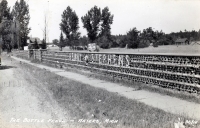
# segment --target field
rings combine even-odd
[[[168,45],[155,47],[151,46],[147,47],[149,48],[133,49],[118,48],[104,49],[100,49],[100,52],[118,53],[155,53],[159,54],[157,53],[166,54],[179,54],[186,55],[190,54],[195,55],[199,55],[200,51],[200,41],[196,42],[198,43],[193,42],[189,45]],[[59,48],[57,47],[49,47],[49,49],[55,51],[59,51]],[[65,47],[64,49],[63,47],[63,51],[76,51],[74,50],[70,50],[69,47]],[[87,50],[80,50],[85,52]]]

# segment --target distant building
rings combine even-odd
[[[50,42],[47,42],[46,45],[50,47],[54,47],[56,45]]]
[[[35,49],[36,47],[35,41],[37,41],[38,46],[41,48],[42,44],[42,41],[37,37],[30,37],[27,41],[27,43],[29,47],[29,49]]]
[[[27,41],[28,45],[29,44],[35,43],[35,39],[36,40],[38,44],[42,44],[42,40],[41,42],[40,38],[36,37],[30,37]]]
[[[176,45],[181,45],[186,44],[190,45],[189,44],[190,41],[186,38],[179,38],[181,39],[177,39],[175,42]]]

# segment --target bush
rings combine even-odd
[[[47,47],[45,40],[43,38],[42,43],[40,47],[40,48],[44,49],[48,48]]]
[[[150,43],[148,42],[141,41],[138,46],[138,48],[142,48],[149,47]]]
[[[124,43],[120,43],[119,46],[121,48],[123,48],[127,45]]]
[[[110,47],[109,48],[109,43],[104,43],[100,44],[100,47],[104,49],[109,49]]]
[[[134,48],[132,49],[138,48],[138,44],[140,44],[136,41],[137,42],[130,41],[126,44],[128,44],[128,48]]]
[[[107,38],[109,37],[103,36],[99,38],[95,41],[97,41],[99,46],[100,46],[100,48],[106,49],[110,48],[110,45],[111,41]]]
[[[167,41],[163,41],[164,46],[165,45],[169,45],[169,42]]]
[[[153,45],[153,47],[158,47],[158,43],[156,42],[154,42]]]
[[[158,44],[159,45],[169,45],[170,44],[169,41],[165,40],[161,40],[163,41],[159,41]]]
[[[119,44],[117,42],[113,41],[111,41],[110,47],[115,48],[115,47],[119,47]]]

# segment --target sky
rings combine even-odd
[[[31,31],[29,36],[36,37],[43,39],[44,21],[44,15],[47,14],[48,18],[48,42],[52,42],[53,39],[59,39],[61,31],[59,25],[61,21],[61,16],[64,10],[69,6],[75,11],[79,18],[79,31],[81,34],[81,36],[87,35],[86,31],[83,27],[83,25],[81,21],[81,17],[85,15],[90,9],[96,5],[102,9],[107,6],[112,14],[114,15],[113,22],[111,26],[111,34],[115,35],[122,34],[126,34],[130,29],[135,27],[141,31],[146,28],[151,27],[155,30],[161,30],[166,33],[182,31],[185,31],[185,28],[188,31],[194,30],[199,31],[200,27],[200,0],[25,0],[29,6],[30,20],[29,27],[31,27]],[[12,8],[17,0],[8,0],[8,5]]]

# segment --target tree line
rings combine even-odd
[[[85,28],[87,32],[87,37],[85,36],[81,37],[80,34],[79,30],[78,32],[79,26],[79,19],[75,11],[69,6],[63,11],[63,12],[61,16],[62,17],[60,25],[61,35],[60,33],[60,38],[58,41],[57,39],[53,40],[53,43],[59,46],[61,49],[62,51],[62,47],[69,46],[71,47],[69,48],[73,48],[73,46],[77,46],[81,45],[84,46],[88,44],[89,43],[99,42],[102,46],[110,42],[111,38],[111,24],[113,23],[113,19],[114,15],[111,14],[108,7],[106,7],[102,9],[96,6],[92,7],[85,15],[81,17],[81,20],[83,24],[83,28]]]
[[[53,43],[57,45],[62,49],[62,47],[69,46],[73,49],[73,46],[85,46],[89,43],[96,43],[102,48],[107,48],[118,47],[125,48],[123,47],[130,48],[141,48],[148,47],[151,43],[155,48],[159,45],[170,45],[175,44],[176,39],[181,38],[186,38],[191,41],[200,40],[200,29],[198,32],[194,30],[190,31],[185,30],[185,32],[179,31],[181,32],[173,32],[169,34],[165,34],[161,29],[161,31],[155,30],[151,27],[147,28],[142,31],[137,30],[137,28],[135,27],[129,30],[126,34],[122,35],[111,35],[111,25],[113,22],[114,15],[111,14],[108,7],[106,7],[101,10],[99,7],[95,6],[90,9],[85,15],[81,17],[81,20],[83,24],[83,28],[85,28],[87,32],[87,36],[80,36],[80,32],[78,32],[79,26],[79,20],[77,15],[75,11],[74,12],[70,6],[68,6],[63,12],[60,27],[61,32],[59,40],[55,39],[54,38]]]
[[[112,38],[113,43],[112,41],[111,47],[120,47],[122,48],[127,46],[127,48],[142,48],[147,47],[151,44],[155,47],[159,46],[160,45],[171,45],[175,44],[175,41],[180,38],[186,38],[190,41],[196,41],[200,40],[200,30],[198,31],[194,31],[196,30],[189,31],[185,30],[184,32],[180,31],[181,32],[174,32],[167,34],[166,35],[163,31],[153,30],[152,27],[149,27],[149,28],[142,30],[144,31],[139,31],[135,28],[132,29],[124,35],[113,35]]]
[[[3,50],[6,49],[9,51],[13,48],[23,49],[25,45],[26,47],[27,45],[27,39],[31,38],[27,35],[30,33],[31,29],[28,25],[29,25],[30,17],[29,10],[29,6],[26,2],[25,0],[16,1],[11,11],[10,7],[8,7],[8,4],[7,0],[2,0],[0,3],[0,45],[1,45]],[[46,40],[43,39],[42,42],[42,48],[46,48]],[[33,41],[35,42],[30,42],[33,43],[37,43],[37,41]]]
[[[29,5],[24,0],[16,1],[14,7],[13,5],[12,11],[9,6],[8,8],[8,4],[7,0],[2,0],[0,3],[0,34],[2,49],[5,49],[10,50],[13,48],[18,48],[23,49],[23,47],[27,45],[27,39],[29,38],[28,35],[31,29],[32,28],[28,27],[30,18],[29,9]]]

